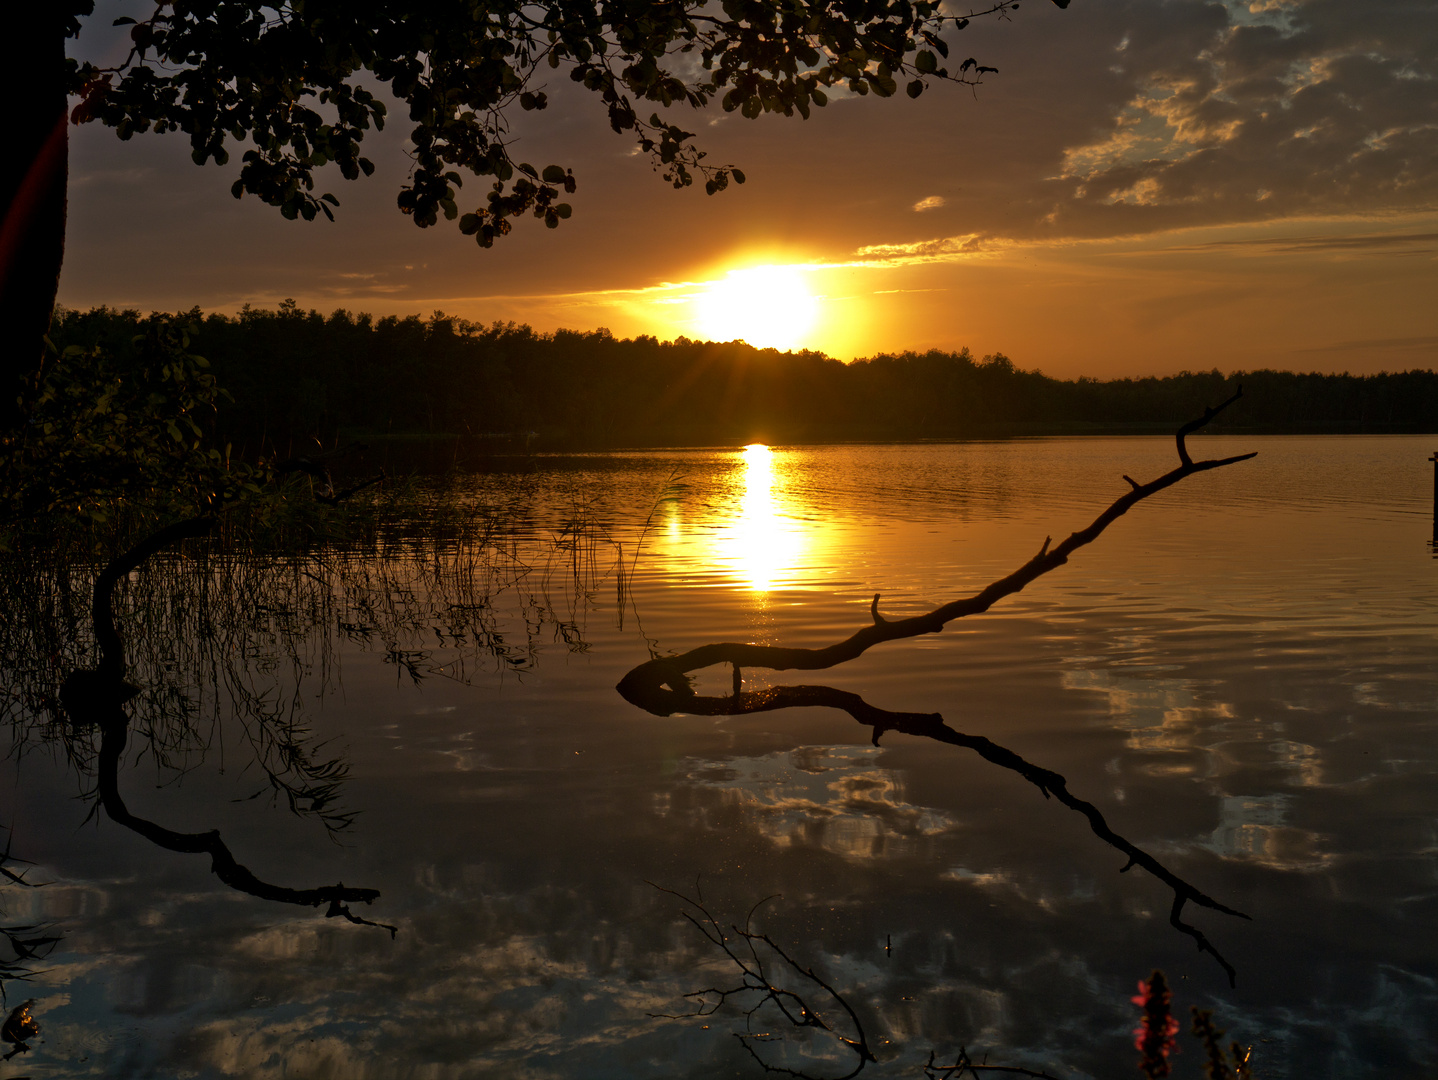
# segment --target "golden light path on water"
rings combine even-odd
[[[776,473],[774,452],[767,445],[752,444],[744,448],[744,489],[738,517],[721,530],[716,539],[716,555],[731,566],[735,577],[748,583],[753,590],[767,592],[793,570],[805,551],[805,535],[800,523],[784,512],[787,506]]]
[[[790,583],[795,571],[811,550],[813,539],[810,528],[802,519],[802,507],[785,490],[784,455],[763,444],[752,444],[742,449],[743,469],[732,510],[712,532],[687,530],[679,508],[671,507],[657,547],[666,553],[700,563],[708,573],[717,573],[760,594]]]

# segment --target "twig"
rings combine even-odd
[[[1059,1080],[1050,1074],[1017,1066],[989,1065],[985,1063],[974,1063],[970,1058],[965,1048],[961,1047],[953,1065],[949,1066],[936,1065],[936,1055],[932,1050],[924,1069],[925,1080],[962,1080],[966,1072],[977,1078],[981,1073],[996,1073],[1035,1078],[1039,1080]]]
[[[766,1005],[774,1006],[790,1028],[824,1031],[857,1055],[851,1071],[825,1080],[850,1080],[875,1058],[858,1015],[841,993],[811,968],[802,965],[768,935],[750,930],[756,910],[777,897],[769,896],[755,903],[747,913],[743,929],[734,924],[729,928],[744,945],[741,953],[702,900],[702,894],[692,897],[649,881],[649,885],[684,902],[680,914],[731,960],[741,974],[740,984],[729,988],[712,987],[682,995],[697,1005],[691,1012],[672,1014],[648,1014],[656,1018],[681,1019],[712,1016],[735,998],[751,1026],[756,1014]],[[779,960],[781,968],[824,992],[844,1014],[854,1033],[852,1037],[840,1033],[800,993],[777,984],[761,946]],[[734,1032],[746,1050],[765,1071],[806,1080],[820,1080],[812,1074],[772,1063],[759,1053],[754,1044],[773,1041],[769,1033]],[[744,999],[755,994],[752,1006]]]

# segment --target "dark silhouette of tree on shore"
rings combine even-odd
[[[155,3],[147,17],[115,20],[129,29],[130,50],[117,65],[68,60],[65,49],[95,10],[94,0],[55,0],[26,13],[35,25],[14,57],[12,109],[19,119],[0,173],[0,204],[6,207],[0,247],[0,323],[5,361],[0,368],[0,431],[10,431],[18,418],[17,383],[38,367],[63,255],[68,124],[99,121],[125,139],[147,131],[184,131],[196,163],[228,164],[231,144],[248,141],[232,192],[254,194],[291,219],[331,218],[338,198],[315,189],[317,169],[333,163],[347,180],[374,171],[361,146],[368,132],[383,126],[389,110],[373,90],[376,81],[408,108],[413,167],[397,205],[422,228],[449,218],[483,247],[509,232],[514,219],[530,213],[552,228],[572,213],[564,197],[577,189],[573,171],[562,164],[531,165],[511,154],[511,117],[548,106],[544,79],[563,76],[596,95],[612,130],[630,134],[674,188],[701,182],[711,195],[745,178],[734,166],[710,164],[668,108],[717,106],[750,118],[771,112],[807,117],[836,87],[864,95],[919,97],[936,80],[973,84],[995,69],[953,57],[945,37],[979,16],[1003,16],[1020,6],[1015,0],[995,0],[966,16],[952,14],[937,0],[797,0],[730,0],[716,7],[699,0],[545,0],[541,3],[395,3],[388,0],[182,0]],[[491,183],[483,197],[460,200],[465,172]]]
[[[1241,382],[1245,397],[1209,430],[1288,433],[1415,432],[1438,430],[1438,372],[1420,371],[1361,375],[1215,370],[1138,378],[1061,380],[1024,368],[1003,355],[979,358],[966,350],[878,356],[846,364],[815,352],[781,353],[744,344],[614,337],[606,331],[541,333],[514,323],[480,324],[445,315],[380,317],[340,310],[326,315],[285,303],[277,310],[247,309],[234,316],[188,312],[180,319],[197,327],[195,343],[228,396],[215,400],[213,442],[251,460],[267,445],[285,455],[318,439],[326,446],[389,434],[478,435],[538,433],[530,449],[551,449],[1001,437],[1027,434],[1172,433],[1197,400],[1222,400]],[[133,310],[59,311],[51,337],[60,347],[103,348],[122,372],[141,362],[134,342],[152,323]]]

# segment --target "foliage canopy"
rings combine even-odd
[[[546,0],[530,4],[509,0],[290,0],[179,0],[157,3],[148,19],[116,19],[129,27],[130,52],[117,66],[72,62],[70,92],[81,98],[71,118],[108,124],[124,139],[148,130],[185,132],[196,162],[228,163],[227,142],[249,139],[232,192],[255,194],[290,218],[332,217],[333,193],[315,194],[316,169],[333,162],[347,180],[374,170],[360,149],[366,134],[388,119],[379,86],[408,108],[413,167],[398,196],[399,208],[423,228],[447,217],[486,248],[511,229],[511,219],[529,212],[553,228],[572,211],[561,195],[575,191],[573,170],[557,163],[536,167],[511,155],[510,116],[549,105],[543,79],[561,73],[599,97],[613,131],[631,133],[672,186],[682,189],[701,177],[710,195],[745,177],[736,167],[712,165],[668,109],[714,103],[751,119],[769,111],[808,117],[837,87],[861,95],[918,97],[935,80],[975,83],[992,70],[971,58],[954,63],[945,37],[979,16],[1004,16],[1020,6],[1015,0],[997,0],[965,17],[949,14],[938,0]],[[484,201],[461,207],[462,169],[492,182]],[[92,0],[80,0],[81,15],[93,10]]]

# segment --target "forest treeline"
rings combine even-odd
[[[607,331],[542,333],[515,323],[476,324],[437,313],[430,319],[308,312],[287,301],[276,311],[247,308],[234,317],[192,310],[181,317],[199,326],[190,347],[205,358],[228,395],[214,421],[218,438],[248,451],[349,438],[418,434],[525,438],[536,449],[984,437],[1017,434],[1168,431],[1242,384],[1245,397],[1214,424],[1214,430],[1308,433],[1438,431],[1438,374],[1430,369],[1362,376],[1279,372],[1188,372],[1162,377],[1060,380],[1019,368],[1001,354],[976,359],[969,352],[880,355],[846,364],[819,353],[759,350],[744,344],[615,338]],[[57,346],[108,347],[122,363],[148,316],[102,306],[85,312],[59,310],[50,337]]]

